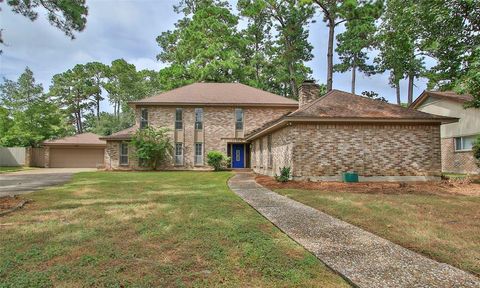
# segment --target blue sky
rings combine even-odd
[[[167,0],[88,0],[89,12],[86,29],[82,32],[76,34],[76,40],[71,40],[60,31],[49,24],[45,17],[44,10],[40,14],[38,20],[33,23],[24,17],[13,13],[5,3],[0,4],[1,10],[0,27],[4,29],[2,34],[7,46],[2,47],[3,53],[0,57],[0,76],[9,79],[17,79],[27,65],[33,71],[36,78],[47,90],[52,76],[72,68],[75,64],[96,61],[107,63],[119,58],[123,58],[127,61],[136,65],[137,69],[149,69],[158,70],[164,67],[163,63],[156,61],[156,56],[160,50],[154,38],[162,32],[174,28],[175,23],[180,17],[173,10],[173,6],[177,1]],[[309,39],[314,48],[314,59],[307,64],[313,69],[313,78],[322,83],[326,83],[326,69],[327,29],[319,13],[316,17],[317,22],[309,25],[310,35]],[[370,77],[357,73],[357,93],[367,90],[373,90],[391,102],[395,102],[395,91],[388,84],[388,73]],[[334,88],[350,92],[350,80],[351,72],[341,73],[334,74]],[[414,97],[418,96],[426,87],[427,80],[420,79],[415,82]],[[402,97],[406,99],[406,81],[402,81]],[[106,111],[111,111],[110,105],[106,101],[101,108]],[[237,1],[231,1],[233,8]]]

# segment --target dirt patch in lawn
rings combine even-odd
[[[328,182],[291,181],[284,183],[278,182],[272,177],[261,175],[256,175],[256,182],[270,189],[289,189],[316,190],[328,192],[368,193],[369,194],[424,194],[447,195],[459,195],[480,196],[480,184],[476,178],[460,179],[444,179],[440,181],[416,182],[364,182],[354,183]]]
[[[0,214],[1,216],[3,212],[4,213],[23,205],[21,204],[25,202],[25,200],[17,197],[12,197],[8,196],[6,197],[0,197]]]

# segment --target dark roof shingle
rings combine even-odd
[[[398,105],[392,104],[337,90],[333,90],[318,99],[291,113],[288,117],[302,117],[325,118],[347,118],[370,119],[441,119],[446,117],[431,114],[415,110],[402,107]]]
[[[135,105],[197,105],[201,104],[206,105],[219,105],[223,106],[230,105],[243,105],[266,106],[298,106],[298,102],[294,100],[252,87],[239,83],[195,83],[178,88],[150,97],[141,100],[128,102]]]
[[[77,134],[73,136],[69,136],[57,139],[44,141],[43,144],[48,146],[49,145],[106,145],[106,141],[100,140],[100,136],[96,134],[92,133],[83,133],[81,134]]]
[[[137,127],[135,126],[133,126],[117,132],[116,132],[108,136],[104,136],[100,137],[100,139],[105,140],[129,140],[133,134],[134,134],[137,129]]]

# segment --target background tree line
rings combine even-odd
[[[198,81],[239,82],[288,97],[298,98],[298,87],[304,80],[312,77],[312,69],[305,64],[314,57],[309,39],[310,24],[318,20],[323,21],[328,29],[328,38],[314,40],[315,44],[327,47],[327,55],[314,55],[327,59],[325,92],[331,90],[334,84],[334,72],[351,72],[351,91],[355,93],[357,71],[371,76],[376,73],[389,73],[389,84],[395,89],[397,104],[404,102],[399,83],[407,81],[406,102],[412,103],[414,82],[421,77],[429,78],[428,89],[449,90],[471,94],[476,98],[466,106],[480,108],[480,1],[472,0],[237,0],[235,9],[225,0],[180,0],[173,10],[182,16],[173,30],[162,32],[156,39],[160,49],[157,59],[168,65],[158,72],[149,70],[136,71],[135,66],[121,59],[113,61],[110,65],[95,62],[77,65],[65,72],[54,76],[49,91],[44,93],[42,86],[35,83],[32,72],[27,69],[16,82],[5,79],[1,87],[0,140],[3,145],[32,145],[50,137],[61,136],[73,130],[78,133],[89,131],[107,135],[133,124],[133,115],[126,103],[131,100],[139,99],[160,91],[168,90]],[[66,0],[60,5],[54,0],[38,1],[6,1],[13,11],[35,20],[38,15],[36,9],[43,7],[57,16],[50,22],[71,37],[85,28],[88,10],[85,1]],[[113,108],[113,113],[100,112],[100,104],[105,96]],[[363,91],[363,95],[376,99],[386,100],[373,91]],[[426,57],[434,60],[434,67],[426,67]],[[334,63],[334,53],[338,55],[339,63]]]
[[[33,146],[47,139],[89,131],[103,135],[107,135],[129,127],[134,123],[133,113],[126,102],[143,98],[156,92],[160,91],[159,73],[151,70],[136,70],[135,66],[122,59],[118,59],[107,65],[97,62],[76,65],[71,69],[53,76],[49,90],[45,92],[42,85],[36,83],[32,71],[27,67],[16,81],[4,79],[4,83],[0,85],[0,146]],[[113,107],[113,113],[101,112],[100,104],[106,98]]]

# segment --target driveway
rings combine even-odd
[[[96,168],[43,168],[41,169],[27,170],[4,174],[0,174],[0,197],[17,195],[31,192],[51,186],[62,184],[69,181],[74,173],[89,171],[96,171]]]

